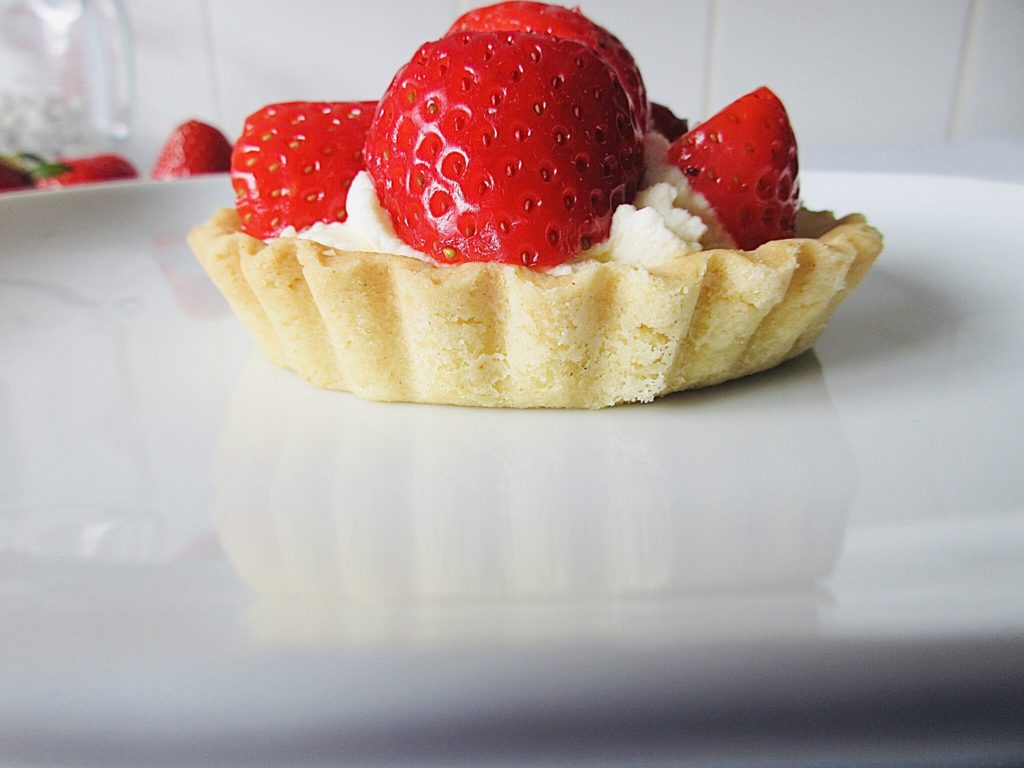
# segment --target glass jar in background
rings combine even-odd
[[[134,62],[130,28],[121,0],[0,0],[0,154],[32,153],[47,158],[78,155],[108,150],[131,135],[134,82]]]

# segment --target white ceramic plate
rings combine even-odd
[[[376,403],[314,389],[262,359],[183,245],[184,233],[231,197],[224,177],[163,184],[129,184],[0,198],[0,703],[0,763],[317,765],[322,764],[676,764],[686,756],[704,765],[823,765],[1007,765],[1023,756],[1019,718],[1024,700],[1024,414],[1021,404],[1024,264],[1018,220],[1024,187],[955,178],[810,173],[803,183],[809,205],[865,213],[886,234],[886,250],[867,280],[847,299],[814,351],[775,371],[712,389],[599,412],[522,412]]]

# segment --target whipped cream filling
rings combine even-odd
[[[692,190],[684,174],[667,161],[668,140],[652,131],[645,138],[645,172],[642,187],[630,204],[620,205],[613,214],[609,238],[559,265],[542,270],[548,274],[563,275],[604,262],[612,262],[653,267],[704,248],[733,245],[718,225],[710,206],[702,196]],[[281,231],[281,236],[305,239],[342,250],[403,255],[440,266],[440,262],[404,243],[395,232],[389,216],[381,205],[371,178],[366,171],[360,171],[353,180],[346,200],[347,218],[344,222],[317,223],[299,232],[290,226]]]
[[[399,238],[395,232],[389,216],[380,203],[373,182],[368,173],[364,169],[354,177],[346,199],[347,218],[344,222],[316,223],[301,231],[296,231],[293,226],[286,227],[279,235],[285,237],[295,237],[312,241],[341,250],[402,255],[437,264],[435,260],[411,247]]]

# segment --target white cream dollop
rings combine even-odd
[[[645,138],[645,171],[643,181],[643,187],[637,197],[661,184],[668,184],[675,192],[675,197],[672,202],[673,209],[698,218],[705,227],[705,231],[699,238],[702,248],[735,247],[735,243],[721,226],[711,205],[705,197],[691,187],[684,173],[676,166],[668,162],[667,154],[670,143],[664,136],[656,132],[649,132]],[[672,221],[665,217],[669,227],[674,229]],[[681,232],[679,237],[686,237]]]
[[[645,172],[642,187],[630,204],[620,205],[613,214],[610,235],[607,239],[576,255],[573,259],[543,271],[555,275],[563,275],[602,262],[612,262],[653,267],[709,246],[730,244],[714,220],[714,215],[705,199],[691,189],[683,173],[667,161],[668,140],[653,131],[645,139]],[[381,205],[371,178],[366,171],[360,171],[353,180],[346,200],[347,218],[345,222],[317,223],[299,232],[288,226],[280,235],[311,240],[336,249],[403,255],[438,265],[437,261],[404,243],[395,232],[389,216]]]
[[[346,200],[347,219],[343,222],[316,223],[298,233],[291,225],[281,232],[281,236],[296,237],[313,241],[341,250],[402,255],[433,263],[437,263],[427,255],[412,248],[399,238],[395,232],[389,216],[380,203],[372,180],[366,171],[360,171],[353,179]]]

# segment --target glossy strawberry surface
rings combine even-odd
[[[647,94],[643,79],[633,56],[617,37],[585,16],[577,7],[572,9],[540,2],[513,1],[498,3],[469,11],[455,21],[447,34],[465,31],[522,31],[576,41],[589,47],[609,65],[619,79],[628,95],[639,125],[646,130],[649,118]]]
[[[703,195],[712,206],[720,223],[741,249],[753,249],[767,241],[791,237],[794,232],[794,218],[799,205],[799,187],[797,145],[785,108],[776,95],[766,87],[761,87],[737,100],[696,128],[685,134],[670,146],[668,157],[687,177],[692,188]]]
[[[576,42],[515,32],[464,32],[424,45],[398,73],[382,98],[366,144],[367,167],[399,237],[440,261],[498,261],[539,267],[555,265],[608,236],[613,209],[634,196],[642,171],[642,134],[619,79],[594,51]]]
[[[277,236],[286,225],[300,230],[318,222],[339,222],[347,219],[346,200],[352,178],[364,168],[363,145],[376,106],[375,102],[291,102],[268,105],[248,117],[231,155],[231,177],[236,196],[236,206],[245,232],[262,240]]]
[[[151,177],[158,180],[188,177],[201,174],[227,172],[230,168],[232,145],[220,130],[210,125],[197,120],[190,120],[176,127],[166,141],[151,172]]]

